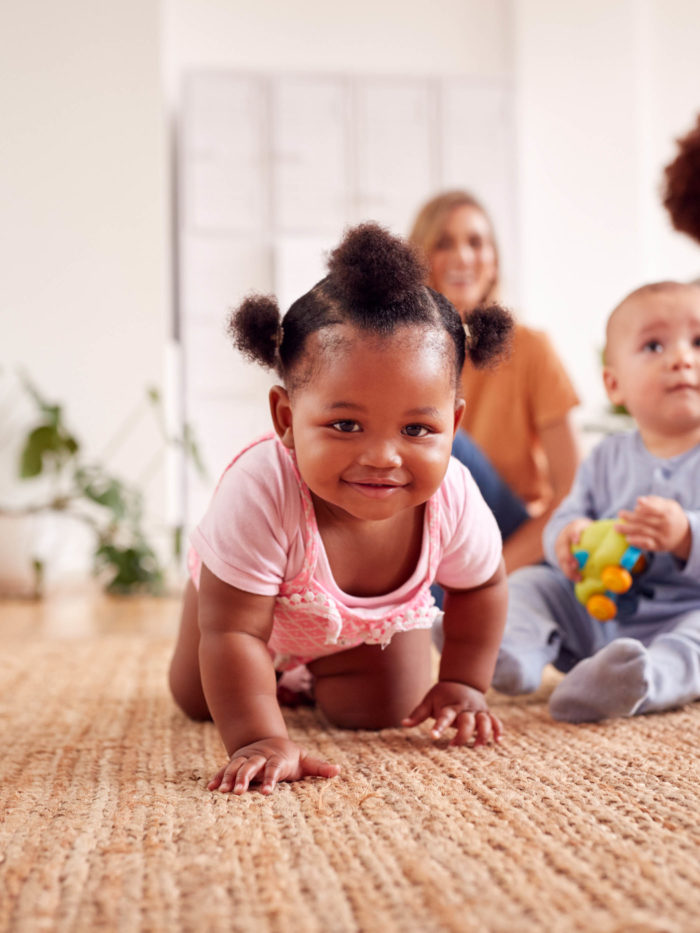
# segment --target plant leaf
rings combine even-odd
[[[206,479],[209,475],[200,453],[198,445],[194,437],[193,430],[189,424],[185,423],[183,427],[183,447],[186,454],[190,456],[195,467],[201,478]]]
[[[41,425],[30,432],[21,453],[20,460],[20,478],[29,478],[37,476],[43,471],[45,457],[51,454],[58,456],[63,446],[62,438],[56,428],[50,425]]]
[[[102,544],[96,552],[96,569],[111,568],[114,573],[106,588],[109,592],[126,593],[144,589],[155,594],[162,590],[163,573],[155,553],[149,545],[144,542],[139,542],[130,546],[122,547],[112,544]]]

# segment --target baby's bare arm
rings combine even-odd
[[[276,676],[267,645],[272,626],[274,598],[247,593],[222,582],[204,566],[201,575],[199,598],[199,621],[200,631],[199,656],[202,684],[208,707],[229,755],[229,761],[210,782],[209,788],[240,793],[245,791],[253,779],[261,779],[264,792],[270,792],[278,780],[297,780],[307,774],[330,776],[338,771],[335,767],[309,756],[298,746],[289,740],[285,722],[276,697]]]
[[[433,734],[437,739],[449,726],[456,729],[452,744],[462,745],[475,738],[477,744],[485,744],[491,740],[499,741],[502,730],[501,723],[489,710],[484,695],[490,684],[505,623],[507,600],[507,584],[504,566],[502,561],[495,574],[483,585],[470,590],[446,592],[443,618],[444,643],[439,672],[439,680],[404,722],[409,727],[431,717],[435,719]]]
[[[266,642],[271,631],[274,598],[244,592],[220,580],[204,566],[201,575],[198,610],[200,632],[199,657],[203,688],[209,709],[228,752],[264,736],[287,737],[286,725],[276,700],[276,677]]]
[[[443,625],[444,643],[439,672],[439,680],[463,683],[483,693],[490,685],[505,624],[507,605],[507,580],[502,560],[497,570],[491,578],[480,586],[467,590],[445,592]]]

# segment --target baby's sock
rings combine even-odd
[[[669,632],[654,639],[648,650],[651,667],[651,681],[648,693],[638,711],[644,713],[670,709],[698,699],[700,695],[700,646],[697,638],[680,632]]]
[[[537,646],[533,648],[526,648],[515,645],[501,645],[491,686],[500,692],[510,695],[515,695],[533,692],[540,686],[544,667],[556,658],[557,650],[549,646]]]
[[[554,719],[571,722],[589,722],[616,717],[632,716],[637,712],[649,693],[652,681],[652,670],[648,651],[640,641],[630,638],[620,638],[614,640],[591,657],[581,661],[565,676],[552,693],[549,705],[550,713]]]

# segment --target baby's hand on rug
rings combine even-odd
[[[570,522],[560,531],[555,543],[555,554],[561,570],[570,581],[577,582],[581,579],[580,568],[578,563],[571,550],[572,545],[576,544],[580,539],[581,534],[586,527],[591,524],[591,520],[582,516]]]
[[[424,699],[401,724],[405,726],[414,726],[432,717],[436,720],[430,734],[435,738],[440,738],[447,728],[453,727],[457,730],[450,743],[455,746],[468,744],[473,738],[475,746],[499,742],[503,731],[501,721],[490,712],[483,693],[462,683],[450,681],[440,681],[433,686]]]
[[[261,793],[270,794],[279,781],[296,781],[308,776],[316,776],[330,778],[336,776],[340,770],[338,766],[307,754],[304,749],[288,739],[279,736],[257,741],[234,751],[227,765],[222,768],[208,784],[208,789],[243,794],[253,781],[261,784]]]

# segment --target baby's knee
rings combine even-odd
[[[201,686],[201,682],[197,683],[187,682],[181,675],[174,663],[169,670],[169,686],[173,699],[182,712],[191,719],[198,722],[212,720]]]
[[[384,692],[380,695],[363,684],[361,689],[350,683],[348,678],[327,677],[316,679],[314,694],[316,704],[330,722],[338,728],[376,730],[399,727],[402,721],[420,701],[422,695],[417,694],[409,698]]]
[[[319,706],[327,720],[334,726],[338,728],[352,730],[363,730],[376,731],[389,728],[399,728],[402,720],[411,711],[405,711],[403,715],[389,716],[385,710],[350,710],[335,708],[329,708],[319,702]]]

